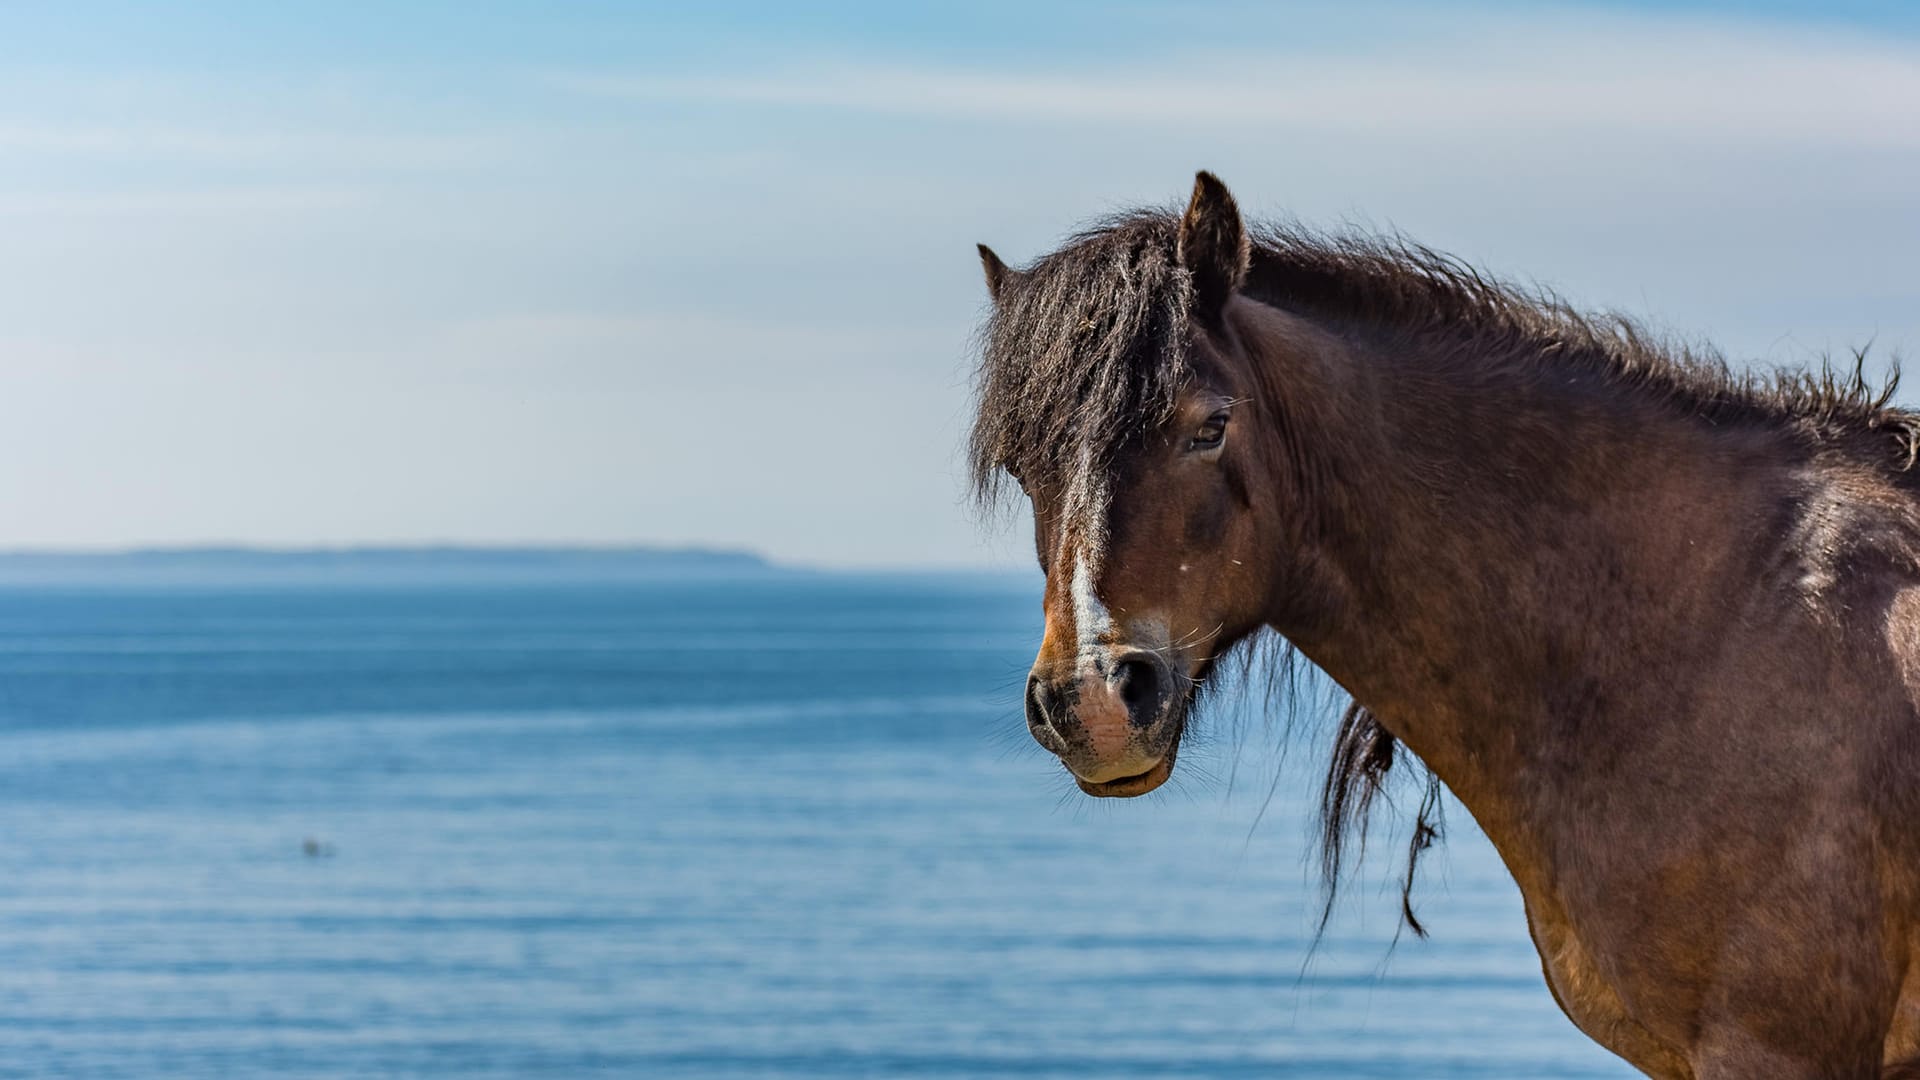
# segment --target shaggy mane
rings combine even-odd
[[[1853,351],[1849,364],[1736,372],[1717,349],[1665,339],[1623,313],[1585,313],[1548,289],[1522,287],[1488,275],[1459,259],[1396,236],[1318,233],[1296,225],[1256,226],[1247,294],[1272,305],[1358,335],[1370,332],[1450,346],[1467,363],[1506,359],[1593,372],[1628,393],[1654,398],[1678,413],[1717,425],[1758,424],[1789,432],[1898,475],[1911,475],[1920,451],[1920,415],[1890,405],[1898,385],[1897,364],[1877,386],[1865,377],[1866,348]]]
[[[1104,467],[1124,445],[1169,417],[1189,372],[1187,355],[1192,287],[1188,273],[1178,265],[1173,249],[1178,221],[1163,214],[1141,212],[1120,217],[1070,238],[1065,246],[1005,281],[982,337],[982,358],[977,375],[978,409],[969,445],[973,491],[984,505],[1004,494],[1003,477],[1011,476],[1023,483],[1069,483],[1078,472]]]

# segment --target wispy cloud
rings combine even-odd
[[[349,209],[366,205],[370,194],[362,189],[292,185],[251,185],[172,190],[136,189],[89,192],[71,191],[0,192],[0,216],[59,217],[63,216],[155,218],[201,215],[210,216],[295,213]]]
[[[557,312],[503,314],[465,320],[440,328],[421,343],[423,352],[462,372],[566,388],[570,379],[591,390],[641,387],[652,391],[713,389],[712,371],[687,361],[689,357],[782,357],[784,363],[755,373],[756,389],[816,387],[824,382],[872,380],[877,366],[865,361],[893,359],[924,346],[924,337],[913,330],[865,321],[743,319],[683,311],[651,311],[632,314]]]
[[[1235,2],[1196,18],[1192,5],[1127,4],[1100,13],[1037,5],[1012,36],[979,15],[711,17],[670,47],[670,17],[610,7],[602,29],[532,22],[450,64],[439,30],[410,41],[384,10],[336,4],[315,18],[340,30],[305,60],[196,63],[137,35],[113,35],[119,63],[0,66],[0,443],[37,468],[0,471],[1,541],[125,543],[168,536],[475,536],[541,530],[580,536],[681,536],[756,544],[795,558],[979,559],[953,474],[966,416],[967,337],[985,302],[972,241],[1024,261],[1103,209],[1176,198],[1195,166],[1223,171],[1250,214],[1382,222],[1507,274],[1540,276],[1583,304],[1621,306],[1744,355],[1797,360],[1800,347],[1920,344],[1909,242],[1920,225],[1920,43],[1811,24],[1608,12],[1589,5],[1419,5],[1410,0],[1305,0],[1282,5]],[[0,40],[0,54],[50,57],[96,30],[76,13],[58,38]]]
[[[1544,17],[1530,20],[1508,14],[1464,20],[1444,42],[1424,46],[1347,44],[1313,51],[1291,42],[1265,52],[1247,49],[1166,57],[1149,66],[1133,58],[1112,65],[1054,69],[930,67],[856,58],[777,71],[675,73],[569,72],[551,75],[552,82],[574,93],[649,102],[853,111],[1046,125],[1083,124],[1189,129],[1256,126],[1367,131],[1379,135],[1469,135],[1491,131],[1624,132],[1717,140],[1920,147],[1920,45],[1700,20]]]
[[[340,163],[406,169],[472,165],[507,152],[510,144],[501,138],[463,134],[247,130],[242,128],[180,127],[161,124],[114,126],[47,124],[11,125],[0,120],[0,155],[12,153],[37,157],[133,158],[145,161],[176,160],[247,166]]]

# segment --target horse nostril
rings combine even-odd
[[[1130,721],[1136,725],[1147,725],[1157,719],[1160,696],[1160,682],[1158,666],[1150,661],[1135,659],[1122,662],[1116,666],[1113,681],[1127,709]]]
[[[1028,681],[1025,702],[1026,719],[1031,727],[1037,729],[1051,727],[1054,701],[1054,695],[1045,682],[1035,676],[1030,676]]]

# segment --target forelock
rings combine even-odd
[[[1068,497],[1068,513],[1104,515],[1103,498],[1118,451],[1170,417],[1189,372],[1188,342],[1192,282],[1174,254],[1179,219],[1169,211],[1126,214],[1080,234],[1005,285],[981,337],[981,357],[976,380],[977,412],[970,441],[971,486],[980,502],[991,505],[1004,492],[1004,469]]]

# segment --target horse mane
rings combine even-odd
[[[1267,303],[1356,334],[1384,332],[1465,364],[1500,362],[1531,364],[1549,372],[1584,371],[1627,393],[1658,402],[1674,412],[1720,427],[1749,424],[1781,430],[1812,446],[1831,449],[1899,478],[1911,478],[1920,455],[1920,414],[1890,405],[1900,380],[1896,364],[1877,385],[1866,377],[1867,348],[1852,350],[1849,363],[1737,371],[1715,347],[1659,335],[1625,313],[1582,311],[1548,288],[1521,286],[1486,274],[1466,262],[1397,235],[1318,232],[1293,223],[1257,225],[1247,293]]]
[[[1319,232],[1291,222],[1252,225],[1250,269],[1242,293],[1345,334],[1418,347],[1442,363],[1538,365],[1542,370],[1590,373],[1624,393],[1718,427],[1755,425],[1774,430],[1815,452],[1834,452],[1909,486],[1920,486],[1920,414],[1889,405],[1898,383],[1897,364],[1877,386],[1865,377],[1866,350],[1854,351],[1851,364],[1736,372],[1716,349],[1664,339],[1625,314],[1582,312],[1548,289],[1515,285],[1398,235]],[[972,491],[982,506],[997,504],[1009,474],[1025,485],[1071,485],[1088,470],[1103,471],[1127,444],[1154,430],[1171,415],[1191,370],[1188,352],[1192,282],[1176,258],[1177,210],[1134,210],[1103,220],[1004,282],[980,341],[976,416],[968,446]],[[1319,802],[1325,930],[1353,841],[1365,842],[1371,811],[1403,749],[1363,705],[1349,701],[1338,725]],[[1403,921],[1419,936],[1426,935],[1412,908],[1411,892],[1419,858],[1441,835],[1439,779],[1413,759],[1425,776],[1401,890]],[[1280,683],[1291,687],[1298,654],[1284,648]]]
[[[981,358],[976,381],[978,406],[969,444],[972,488],[980,504],[992,504],[1004,490],[1002,479],[1009,474],[1024,483],[1058,482],[1089,465],[1099,469],[1131,439],[1153,429],[1171,414],[1189,372],[1187,351],[1192,285],[1173,252],[1178,220],[1162,213],[1134,212],[1080,233],[1002,286],[981,339]],[[1091,463],[1077,460],[1083,451],[1093,454]]]

